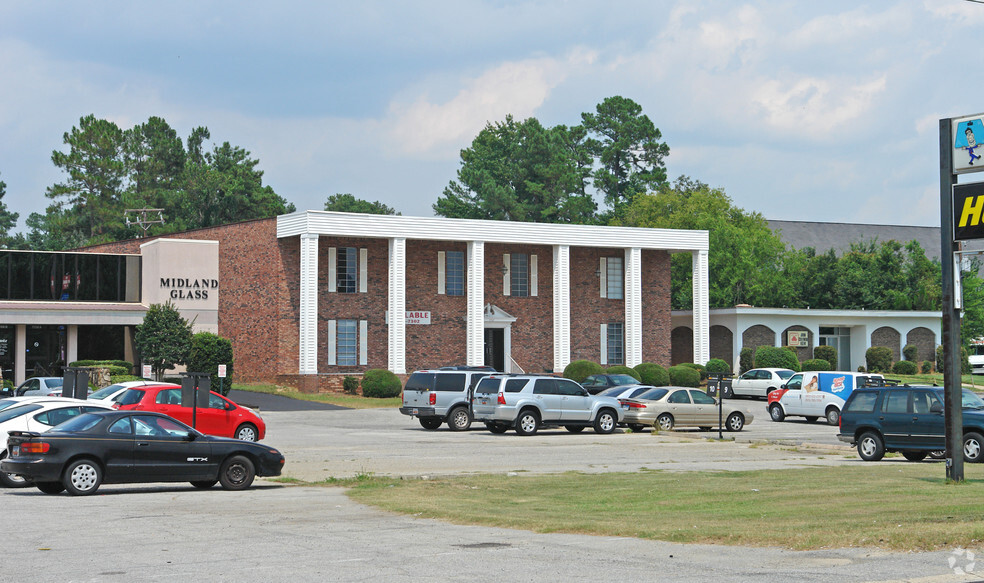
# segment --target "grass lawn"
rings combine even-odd
[[[356,501],[392,511],[452,522],[529,530],[542,533],[559,532],[643,538],[675,542],[784,547],[797,550],[860,546],[879,547],[894,550],[924,550],[980,547],[984,538],[984,480],[977,478],[958,484],[944,484],[945,470],[941,463],[870,464],[856,466],[740,472],[710,472],[688,473],[649,471],[634,473],[534,475],[483,475],[424,480],[400,480],[371,477],[329,484],[350,486],[348,493]],[[968,474],[979,475],[978,467],[968,465]]]
[[[361,396],[338,393],[321,393],[313,394],[300,392],[293,388],[269,384],[233,384],[232,389],[237,390],[274,394],[296,399],[326,403],[355,409],[372,408],[399,407],[402,402],[401,396],[383,399],[367,398]]]

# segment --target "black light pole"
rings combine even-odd
[[[940,184],[942,291],[942,338],[944,361],[944,410],[946,461],[946,480],[958,482],[964,481],[962,419],[962,390],[960,344],[960,311],[957,307],[956,288],[956,278],[961,275],[955,268],[954,254],[955,246],[953,227],[953,186],[957,183],[953,168],[953,140],[951,119],[940,119]]]

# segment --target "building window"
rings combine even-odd
[[[608,257],[606,263],[606,280],[606,297],[610,299],[623,299],[623,259],[619,257]]]
[[[452,296],[464,296],[464,252],[458,251],[450,251],[446,253],[445,278],[445,284],[446,294]]]
[[[337,262],[337,277],[336,288],[339,293],[356,293],[357,289],[357,269],[359,257],[357,248],[351,247],[342,247],[338,249]]]
[[[517,297],[527,297],[530,295],[529,290],[529,256],[526,254],[518,254],[514,253],[510,255],[510,295]]]
[[[624,323],[607,323],[607,365],[624,365]]]
[[[337,320],[337,365],[342,366],[354,366],[358,364],[357,320]]]

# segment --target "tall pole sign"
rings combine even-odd
[[[970,116],[940,120],[940,163],[942,296],[942,339],[944,354],[944,386],[946,446],[946,479],[953,481],[964,481],[963,454],[960,314],[961,300],[957,295],[960,291],[960,266],[955,261],[958,241],[984,238],[984,189],[977,185],[957,185],[957,174],[984,171],[984,161],[980,145],[984,139],[984,113]]]

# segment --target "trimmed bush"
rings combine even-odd
[[[702,365],[695,363],[680,363],[679,367],[680,366],[684,366],[698,371],[699,375],[700,381],[706,380],[706,368]]]
[[[867,349],[865,356],[866,365],[868,372],[877,373],[884,373],[890,371],[893,363],[893,356],[891,348],[875,346]]]
[[[641,382],[641,376],[639,372],[632,368],[626,366],[620,365],[617,365],[606,368],[604,372],[606,374],[625,374],[631,376],[637,380]]]
[[[640,379],[643,384],[655,386],[668,386],[670,383],[670,378],[667,370],[660,365],[653,363],[641,363],[634,368],[640,375]]]
[[[926,360],[924,360],[921,365],[921,374],[928,374],[932,372],[933,362]]]
[[[722,359],[713,358],[707,361],[705,366],[707,374],[716,373],[714,374],[720,373],[729,374],[732,372],[730,367],[727,362]]]
[[[754,352],[752,348],[748,347],[741,348],[739,359],[739,374],[742,374],[754,368]]]
[[[969,362],[969,354],[966,348],[961,347],[961,375],[967,375],[972,373],[972,368]],[[941,373],[944,369],[943,347],[941,345],[936,347],[936,371]]]
[[[134,375],[124,374],[119,375],[110,375],[110,384],[117,384],[125,382],[145,380],[140,377]]]
[[[389,398],[399,396],[402,390],[402,386],[398,377],[393,373],[388,370],[382,369],[370,369],[364,373],[361,384],[363,396],[371,398]]]
[[[210,375],[211,389],[218,392],[221,386],[222,393],[227,394],[231,387],[233,378],[233,352],[230,340],[208,332],[200,332],[193,335],[191,341],[191,347],[187,362],[187,368],[189,372],[202,372]],[[226,377],[220,381],[218,374],[218,368],[220,364],[227,364]]]
[[[124,360],[114,360],[80,360],[69,363],[69,366],[74,367],[91,367],[95,366],[102,367],[116,367],[124,369],[124,371],[119,373],[118,374],[132,374],[133,370],[133,364]],[[111,374],[117,374],[117,373],[111,372]]]
[[[754,361],[755,368],[785,368],[797,371],[800,369],[800,364],[795,353],[784,348],[767,346],[761,346],[756,349]]]
[[[353,395],[357,394],[359,386],[359,380],[357,377],[349,376],[345,376],[343,380],[343,388],[344,392],[348,394]]]
[[[902,352],[904,360],[912,362],[916,362],[918,355],[918,349],[915,345],[909,344],[903,348]]]
[[[803,361],[801,365],[802,372],[811,371],[831,371],[831,364],[826,360],[814,358]]]
[[[674,386],[689,387],[698,387],[700,383],[700,372],[694,368],[682,365],[672,366],[668,369],[670,384]]]
[[[604,374],[604,369],[600,364],[586,360],[576,360],[566,366],[563,373],[563,377],[581,383],[589,376],[595,374]]]
[[[915,375],[918,371],[918,367],[914,362],[907,360],[902,360],[893,364],[892,369],[892,373],[900,375]]]
[[[813,358],[825,360],[830,364],[831,369],[836,368],[838,360],[838,350],[833,346],[816,346],[814,350]]]

